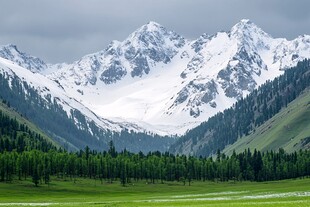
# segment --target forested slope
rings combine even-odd
[[[237,153],[249,148],[252,150],[256,149],[262,151],[273,150],[277,149],[282,148],[287,152],[291,153],[300,149],[310,149],[310,89],[308,88],[299,96],[286,107],[259,127],[255,128],[248,136],[244,136],[240,138],[233,144],[226,147],[223,151],[226,155],[231,155],[235,149]]]
[[[27,151],[36,149],[41,151],[46,152],[51,149],[56,149],[60,147],[54,142],[50,138],[34,125],[26,119],[13,110],[13,109],[6,105],[6,102],[2,100],[2,103],[0,103],[0,152],[9,151],[9,152],[15,150],[18,152]]]
[[[217,149],[223,150],[227,145],[232,144],[237,141],[238,138],[251,134],[256,128],[260,126],[284,108],[301,94],[310,86],[310,60],[306,60],[299,63],[296,67],[286,70],[284,74],[272,81],[267,82],[247,96],[246,98],[243,98],[234,104],[234,106],[210,118],[199,126],[191,130],[177,141],[170,149],[171,152],[176,153],[182,153],[207,156],[205,155],[215,154]]]

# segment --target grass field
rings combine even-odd
[[[66,207],[73,206],[103,206],[107,207],[162,206],[261,206],[305,206],[310,206],[310,178],[302,179],[255,183],[256,182],[226,182],[222,183],[210,182],[193,182],[191,186],[184,186],[180,183],[150,184],[141,181],[125,187],[122,187],[118,181],[111,184],[93,180],[83,179],[79,180],[75,183],[72,181],[53,181],[49,186],[45,185],[36,188],[30,181],[13,181],[13,183],[0,183],[0,206],[62,206]]]

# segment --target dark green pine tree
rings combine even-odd
[[[45,184],[48,184],[49,186],[50,180],[50,175],[51,171],[50,167],[50,163],[47,156],[44,156],[44,167],[43,171],[44,179]]]
[[[127,177],[126,166],[126,162],[123,158],[120,162],[120,181],[122,186],[125,186],[126,185]]]
[[[33,170],[32,181],[35,185],[37,188],[39,183],[40,179],[40,176],[38,170],[39,172],[39,170],[38,166],[35,166]]]

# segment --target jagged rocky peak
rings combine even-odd
[[[104,67],[104,70],[100,76],[100,80],[107,84],[111,84],[121,80],[121,79],[127,75],[134,77],[141,77],[147,74],[151,71],[151,67],[161,62],[167,64],[171,61],[171,60],[179,51],[179,49],[185,45],[185,39],[173,31],[169,31],[161,25],[155,22],[151,21],[138,29],[122,42],[113,41],[106,50],[106,56],[110,59]]]
[[[179,35],[175,32],[174,31],[170,31],[163,26],[155,22],[151,21],[150,22],[142,26],[132,33],[127,40],[136,40],[143,44],[147,45],[151,45],[155,43],[157,41],[159,41],[159,43],[164,43],[163,40],[166,37],[170,39],[171,41],[175,41],[178,43],[174,46],[180,47],[184,41],[184,38]],[[181,40],[181,43],[177,42]]]
[[[121,81],[126,76],[137,77],[141,77],[148,74],[155,65],[159,63],[163,63],[168,64],[171,60],[179,51],[179,49],[185,45],[185,39],[173,31],[169,31],[164,27],[157,23],[152,21],[139,28],[131,34],[122,42],[114,40],[108,45],[106,49],[101,51],[84,57],[70,65],[69,69],[65,69],[61,74],[64,80],[67,79],[75,80],[76,83],[84,85],[90,84],[95,86],[98,80],[99,80],[108,85]]]
[[[21,53],[18,49],[16,45],[12,44],[10,44],[6,45],[0,46],[1,51],[1,55],[4,54],[8,55],[7,56],[7,57],[12,56],[14,56],[14,54],[19,54]],[[5,58],[4,56],[3,58]]]
[[[251,32],[260,32],[257,34],[264,34],[269,35],[266,33],[260,28],[255,24],[248,19],[243,19],[240,21],[232,27],[230,33],[233,35],[241,34],[243,35]]]
[[[247,44],[251,47],[254,47],[258,49],[269,49],[268,43],[269,43],[272,38],[269,34],[264,31],[259,27],[248,19],[242,19],[242,20],[232,27],[229,33],[232,39],[233,38],[237,39],[242,44]]]
[[[149,21],[148,23],[140,27],[137,31],[147,31],[151,32],[161,30],[166,30],[163,26],[158,23],[153,21]]]
[[[18,49],[16,45],[12,44],[7,44],[9,45],[0,46],[0,57],[7,59],[14,62],[23,67],[33,72],[40,72],[46,69],[47,67],[46,63],[42,60],[36,57],[28,55],[28,54],[22,52]]]
[[[131,54],[125,54],[127,59],[133,58],[133,55],[129,55],[142,52],[153,60],[157,62],[161,61],[163,62],[167,62],[175,55],[177,48],[180,48],[185,45],[185,39],[173,31],[169,31],[161,25],[152,21],[144,25],[131,34],[124,42],[122,46],[126,49],[124,51]],[[163,53],[166,55],[160,54],[157,53]]]

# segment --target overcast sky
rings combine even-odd
[[[291,39],[303,34],[310,34],[310,0],[304,0],[187,0],[48,0],[9,0],[0,2],[0,46],[11,43],[17,45],[20,50],[41,58],[49,63],[70,62],[78,59],[87,54],[102,50],[113,40],[123,41],[131,33],[144,24],[150,21],[155,21],[189,39],[196,39],[203,33],[213,34],[219,31],[228,31],[235,24],[242,19],[249,19],[274,37],[283,37]]]

